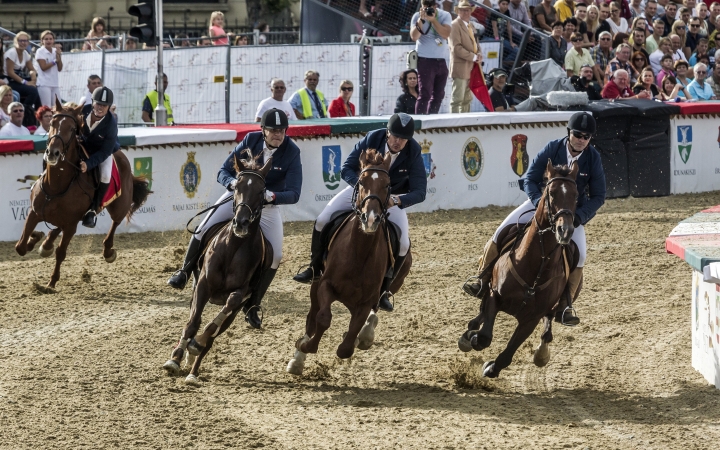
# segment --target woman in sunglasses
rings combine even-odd
[[[647,68],[649,64],[645,54],[639,51],[637,51],[632,54],[631,60],[631,64],[635,72],[639,74],[646,66]]]
[[[340,96],[331,102],[328,109],[329,116],[332,118],[341,117],[350,117],[355,116],[355,105],[350,102],[354,87],[352,82],[348,80],[343,80],[340,85],[339,92],[340,90]]]
[[[675,34],[680,37],[680,43],[681,41],[680,49],[686,61],[692,54],[691,49],[687,45],[687,27],[685,23],[681,20],[676,20],[673,24],[671,32]]]

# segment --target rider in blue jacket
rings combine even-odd
[[[579,164],[579,169],[576,182],[579,195],[574,220],[575,229],[572,238],[579,250],[579,260],[577,268],[571,272],[568,280],[572,299],[580,286],[587,250],[584,226],[594,217],[598,209],[604,204],[606,193],[606,183],[600,153],[589,142],[596,129],[596,122],[592,115],[586,112],[578,112],[573,115],[568,124],[568,136],[563,138],[551,141],[539,152],[532,162],[521,184],[528,197],[526,201],[512,212],[501,224],[485,246],[483,255],[480,261],[479,274],[493,265],[499,254],[497,243],[500,233],[506,226],[518,223],[523,224],[528,222],[533,216],[529,211],[536,209],[541,198],[544,187],[543,178],[548,159],[555,165]],[[482,299],[489,291],[489,286],[492,270],[487,270],[486,275],[475,283],[464,285],[465,292]],[[555,319],[569,325],[579,324],[579,319],[568,309]]]
[[[246,160],[248,148],[254,157],[262,154],[261,163],[265,163],[272,156],[272,167],[265,179],[266,184],[265,203],[260,220],[260,227],[273,249],[273,259],[271,267],[263,273],[250,298],[243,307],[246,321],[254,328],[261,328],[262,322],[257,313],[262,300],[275,275],[282,257],[283,225],[279,205],[295,204],[299,200],[302,183],[302,167],[299,147],[285,134],[288,127],[288,118],[282,110],[272,109],[264,113],[261,122],[262,131],[249,133],[228,157],[218,173],[218,180],[227,190],[216,203],[221,205],[206,215],[190,242],[182,268],[174,273],[167,282],[172,288],[183,289],[187,283],[190,273],[196,269],[201,252],[201,243],[204,233],[214,225],[233,218],[233,202],[221,203],[233,195],[237,177],[234,165],[235,157]]]
[[[311,262],[308,268],[295,276],[294,280],[303,283],[311,283],[319,278],[321,272],[322,258],[324,250],[320,237],[323,229],[330,221],[335,212],[351,210],[354,187],[357,183],[360,172],[360,154],[371,148],[384,155],[389,151],[392,156],[392,161],[389,172],[391,183],[391,196],[388,206],[388,219],[399,227],[401,232],[399,249],[393,269],[393,276],[387,276],[383,281],[379,306],[383,310],[392,311],[393,307],[388,297],[390,285],[403,263],[410,248],[409,228],[405,208],[425,201],[427,181],[424,163],[421,154],[421,147],[413,137],[415,124],[412,117],[404,113],[397,113],[389,119],[387,128],[371,131],[355,145],[354,149],[343,164],[341,172],[342,178],[349,186],[335,196],[317,218],[313,230],[311,248]]]

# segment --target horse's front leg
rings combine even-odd
[[[318,349],[320,341],[324,333],[330,326],[332,318],[331,305],[334,300],[334,294],[328,282],[321,282],[317,292],[318,313],[315,316],[315,329],[312,337],[308,340],[300,344],[298,349],[303,353],[316,353]]]
[[[199,385],[200,383],[199,378],[198,380],[200,366],[205,356],[212,347],[216,337],[223,333],[232,324],[236,317],[240,308],[233,310],[222,322],[221,326],[213,336],[209,337],[207,343],[195,360],[190,371],[185,380],[186,384]]]
[[[494,324],[499,308],[499,294],[498,294],[492,290],[490,292],[484,301],[485,306],[484,315],[484,321],[480,330],[470,338],[470,341],[472,348],[478,351],[482,350],[490,345],[492,341]]]
[[[460,350],[464,352],[468,352],[473,349],[471,342],[472,337],[476,335],[481,326],[485,320],[484,310],[486,303],[486,297],[481,302],[479,314],[468,323],[467,329],[461,336],[458,341],[458,346]]]
[[[540,320],[540,317],[519,320],[518,325],[509,341],[505,350],[497,357],[495,361],[487,361],[483,366],[483,376],[493,378],[498,377],[501,370],[509,366],[515,353],[520,346],[532,333]]]
[[[238,289],[229,295],[225,305],[213,320],[206,326],[201,334],[192,339],[187,349],[194,354],[199,355],[212,339],[216,337],[228,327],[223,327],[224,321],[229,320],[231,324],[234,319],[234,314],[242,307],[243,299],[246,289]]]
[[[363,304],[351,310],[351,317],[348,330],[343,340],[337,349],[336,353],[339,358],[344,359],[350,358],[353,355],[355,348],[359,343],[357,337],[367,320],[370,312],[375,304],[377,296],[373,294],[373,297],[369,299]]]
[[[543,367],[550,361],[550,353],[548,344],[552,342],[553,338],[552,331],[552,326],[553,314],[552,313],[544,317],[544,330],[541,336],[541,342],[537,349],[534,351],[533,362],[538,367]]]
[[[108,233],[103,241],[104,250],[103,253],[103,257],[105,258],[106,262],[111,263],[115,261],[117,256],[117,251],[113,248],[114,242],[114,235],[118,226],[119,226],[121,222],[113,222]]]
[[[16,252],[21,256],[23,256],[34,248],[35,243],[42,239],[44,233],[37,231],[36,233],[34,230],[40,220],[38,215],[31,208],[26,219],[24,226],[23,231],[19,240],[16,244],[15,247]]]
[[[171,357],[163,366],[168,373],[175,376],[179,375],[181,362],[187,350],[190,354],[188,361],[191,366],[196,355],[191,354],[188,349],[189,342],[195,337],[200,327],[203,310],[209,299],[209,290],[207,278],[203,275],[199,280],[193,294],[193,300],[191,306],[189,319],[185,327],[178,343],[173,349],[171,353]]]
[[[43,257],[48,257],[52,255],[54,251],[54,242],[61,232],[61,228],[55,228],[50,231],[45,239],[39,249],[39,254]]]
[[[67,228],[62,229],[62,236],[60,244],[56,251],[56,262],[54,270],[51,277],[51,281],[49,282],[48,287],[55,288],[55,286],[60,277],[60,266],[66,257],[67,249],[72,238],[76,232],[77,224],[73,224]]]

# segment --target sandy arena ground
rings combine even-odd
[[[493,345],[481,353],[461,354],[455,342],[477,310],[477,302],[460,293],[461,281],[474,272],[480,247],[511,208],[491,208],[410,215],[415,264],[392,314],[381,313],[375,347],[366,352],[358,351],[350,364],[338,364],[334,354],[350,317],[342,305],[335,304],[333,324],[316,355],[309,355],[304,376],[298,379],[284,372],[296,339],[302,335],[309,302],[309,288],[290,279],[309,253],[310,223],[286,223],[285,258],[265,301],[265,330],[253,331],[240,319],[216,343],[201,369],[201,387],[191,387],[161,370],[187,319],[191,290],[176,293],[164,282],[181,261],[187,239],[181,232],[126,234],[117,237],[118,260],[109,266],[101,257],[101,237],[75,237],[56,293],[42,294],[33,285],[48,282],[53,263],[34,254],[23,259],[15,254],[12,243],[0,243],[0,348],[0,398],[1,448],[118,448],[299,448],[438,448],[574,448],[711,449],[720,441],[720,393],[690,367],[690,267],[664,250],[664,239],[677,222],[708,206],[720,204],[720,193],[659,198],[611,200],[587,229],[589,249],[585,288],[577,307],[583,322],[577,329],[555,326],[551,361],[543,370],[532,365],[531,350],[539,341],[539,329],[497,380],[486,381],[477,377],[483,360],[496,357],[514,329],[514,319],[499,315]],[[203,324],[214,318],[217,307],[210,307]]]

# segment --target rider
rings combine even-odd
[[[295,204],[299,200],[302,183],[302,168],[299,147],[285,134],[288,127],[288,118],[282,110],[270,109],[264,113],[260,123],[262,131],[249,133],[228,157],[218,173],[218,180],[227,190],[217,201],[216,206],[232,195],[237,181],[237,174],[234,167],[235,157],[245,160],[248,148],[254,157],[261,155],[262,165],[272,156],[272,168],[266,176],[265,204],[260,220],[260,227],[273,249],[273,259],[271,267],[263,273],[249,300],[243,305],[243,310],[246,314],[245,320],[254,328],[261,329],[262,322],[257,313],[261,302],[276,273],[282,257],[283,225],[279,205]],[[201,252],[201,240],[206,230],[218,223],[231,220],[233,216],[233,202],[226,202],[207,214],[191,239],[182,268],[174,273],[167,282],[172,288],[183,289],[187,283],[190,273],[196,269]]]
[[[118,126],[114,115],[108,112],[113,102],[113,93],[108,87],[97,87],[92,95],[92,109],[86,116],[78,137],[89,155],[88,160],[80,162],[80,168],[83,173],[93,169],[99,166],[100,178],[90,209],[86,212],[82,220],[82,225],[89,228],[95,227],[99,210],[110,183],[112,174],[112,153],[119,149],[118,138]]]
[[[494,264],[499,254],[497,241],[501,232],[506,226],[517,223],[524,224],[531,220],[533,215],[529,212],[536,208],[541,198],[544,186],[543,176],[549,158],[554,165],[580,164],[576,182],[579,195],[573,223],[575,228],[572,239],[577,245],[579,252],[579,261],[576,269],[570,273],[568,281],[572,300],[580,285],[586,257],[586,240],[584,227],[595,215],[598,209],[604,204],[606,192],[605,177],[599,152],[589,142],[596,129],[596,121],[589,112],[576,112],[570,119],[567,127],[568,133],[567,137],[551,141],[536,156],[530,166],[521,185],[529,198],[512,212],[501,224],[485,246],[483,255],[480,260],[479,274],[486,270],[486,274],[475,283],[464,285],[465,292],[482,299],[488,294],[492,269],[487,269]],[[575,326],[579,321],[570,308],[562,312],[558,311],[556,321]]]
[[[297,274],[293,279],[302,283],[311,283],[320,277],[324,249],[321,240],[321,232],[335,212],[351,210],[354,187],[358,181],[360,170],[359,155],[366,150],[372,148],[384,155],[389,151],[392,159],[389,173],[391,181],[391,195],[388,205],[388,219],[399,227],[401,232],[399,253],[396,258],[392,273],[388,272],[383,281],[379,306],[383,310],[392,311],[393,307],[388,297],[388,290],[395,275],[403,264],[410,247],[408,221],[405,208],[425,201],[427,180],[420,146],[413,137],[415,127],[413,118],[405,113],[393,114],[388,122],[387,129],[372,130],[357,144],[342,166],[341,176],[350,185],[332,199],[318,217],[313,228],[311,247],[311,263],[307,269]]]

